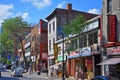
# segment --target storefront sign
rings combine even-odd
[[[113,42],[117,41],[116,40],[116,15],[108,15],[108,41]]]
[[[77,51],[71,51],[70,54],[70,56],[73,56],[79,54],[79,52]]]
[[[89,47],[85,47],[87,48],[83,48],[80,54],[89,55],[91,55],[91,48]]]
[[[42,53],[42,59],[47,59],[47,53]]]
[[[63,56],[58,56],[58,61],[63,61]],[[66,54],[64,57],[64,60],[66,60]]]
[[[107,55],[120,55],[120,46],[116,46],[118,47],[113,47],[107,48]]]
[[[87,58],[86,57],[86,62],[87,68],[92,68],[93,62],[91,57]]]

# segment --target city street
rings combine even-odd
[[[62,80],[62,78],[60,77],[47,77],[46,73],[42,73],[39,75],[38,76],[37,72],[32,72],[34,73],[30,74],[27,72],[28,73],[23,73],[23,77],[11,77],[11,73],[10,70],[6,70],[2,71],[2,77],[1,75],[0,80]],[[65,80],[76,80],[73,78],[65,78]],[[80,80],[80,79],[79,78],[79,80]]]
[[[48,80],[48,78],[47,78],[45,73],[41,73],[41,75],[37,75],[37,73],[33,73],[31,74],[27,73],[23,73],[23,77],[11,77],[11,73],[10,70],[6,70],[8,71],[3,71],[2,73],[2,77],[1,75],[0,80]]]

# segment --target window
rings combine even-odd
[[[55,31],[55,21],[53,21],[53,31]]]
[[[86,47],[87,45],[87,35],[84,35],[83,39],[85,39],[83,41],[84,45],[82,46]]]
[[[111,12],[112,10],[112,0],[108,0],[107,9],[107,13]]]
[[[54,46],[55,40],[55,38],[53,38],[53,46]],[[54,47],[53,47],[53,48],[54,48]]]
[[[79,38],[79,47],[82,48],[82,42],[83,40],[82,39],[84,38],[80,37]]]
[[[49,40],[49,49],[51,52],[51,40]]]
[[[98,43],[98,32],[95,32],[93,35],[94,39],[94,43]]]
[[[89,46],[93,45],[93,34],[91,33],[92,34],[88,34],[88,44]]]
[[[51,24],[49,24],[49,33],[51,33]]]
[[[72,41],[71,39],[71,49],[75,50],[76,49],[78,48],[77,43],[77,39],[73,39]]]
[[[94,44],[98,43],[98,32],[93,32],[95,33],[88,34],[88,45],[90,46]]]

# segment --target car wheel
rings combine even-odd
[[[20,76],[23,77],[23,75]]]

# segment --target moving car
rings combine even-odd
[[[11,72],[11,76],[14,77],[18,77],[16,76],[22,77],[23,75],[22,76],[22,71],[18,70],[19,69],[15,69]]]

